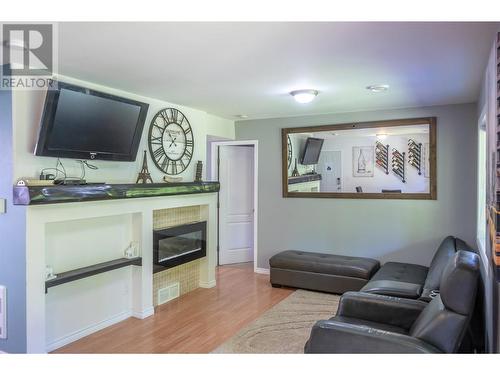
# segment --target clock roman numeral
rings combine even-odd
[[[163,133],[164,129],[164,125],[158,125],[156,122],[156,120],[153,124],[153,126],[157,128],[157,130],[158,128],[160,132]]]
[[[193,140],[186,140],[185,144],[187,148],[188,147],[193,147],[194,143]]]
[[[170,110],[171,118],[171,122],[173,122],[177,123],[177,120],[179,112],[177,109],[171,108]]]
[[[163,145],[162,138],[161,136],[157,137],[152,137],[150,141],[151,144],[158,145],[162,146]]]
[[[160,160],[161,160],[160,156],[165,154],[163,148],[164,147],[160,147],[156,149],[153,153],[154,158],[159,161]]]
[[[181,165],[181,170],[184,170],[186,167],[186,165],[182,159],[180,159],[179,162]]]
[[[186,148],[184,152],[184,155],[183,156],[189,159],[193,156],[192,155],[191,151]]]
[[[176,175],[178,173],[177,170],[177,161],[173,160],[175,161],[172,161],[172,165],[171,170],[172,168],[172,174]]]
[[[171,161],[167,158],[169,157],[165,157],[165,158],[162,163],[161,166],[162,172],[163,170],[166,174],[167,173],[170,162]]]
[[[165,123],[169,123],[170,122],[168,118],[163,111],[162,113],[161,111],[160,115],[163,119]]]

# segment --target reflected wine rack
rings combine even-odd
[[[375,150],[376,154],[376,162],[377,166],[383,170],[386,175],[390,174],[389,173],[389,145],[384,146],[383,144],[377,141]]]
[[[393,148],[392,151],[392,170],[395,175],[400,178],[403,183],[407,182],[406,181],[405,176],[405,152],[400,153],[397,149]]]
[[[422,161],[422,143],[418,143],[411,139],[409,139],[408,142],[408,164],[412,166],[417,169],[418,173],[418,175],[421,175]]]

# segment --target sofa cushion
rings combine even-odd
[[[414,284],[424,284],[428,272],[428,268],[424,266],[406,263],[392,262],[386,262],[373,277],[370,281],[383,280],[388,280],[402,282],[406,282]]]
[[[379,262],[373,259],[367,258],[344,256],[329,254],[290,250],[279,253],[271,257],[269,261],[271,268],[276,268],[326,274],[360,278],[366,280],[370,279],[375,272],[379,269]]]
[[[420,297],[423,285],[427,276],[428,268],[424,266],[404,263],[389,262],[384,264],[368,283],[360,290],[364,292],[387,295],[391,296],[416,299]]]

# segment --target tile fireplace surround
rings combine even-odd
[[[158,290],[176,282],[180,283],[180,295],[185,294],[199,287],[199,278],[200,272],[201,258],[193,261],[159,272],[153,274],[153,306],[158,306],[157,299]],[[169,228],[185,224],[207,220],[206,211],[203,206],[192,206],[186,207],[173,208],[153,211],[153,229],[156,230]]]
[[[69,203],[34,206],[27,206],[27,243],[26,247],[27,267],[27,353],[42,353],[53,350],[131,316],[142,319],[154,314],[154,290],[176,278],[181,282],[181,293],[200,287],[209,288],[215,286],[216,246],[216,211],[217,193],[193,194],[91,202]],[[152,231],[155,226],[167,227],[200,220],[207,220],[207,257],[153,275]],[[142,266],[129,266],[51,288],[45,293],[45,267],[50,264],[56,274],[62,272],[123,257],[124,251],[132,241],[139,245]],[[185,268],[189,273],[180,275]]]

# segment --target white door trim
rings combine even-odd
[[[219,146],[254,146],[254,190],[253,188],[254,198],[253,235],[254,249],[253,248],[254,256],[254,272],[258,272],[257,268],[258,250],[258,140],[251,140],[247,141],[229,141],[211,142],[211,172],[210,179],[213,181],[218,181],[218,166],[217,159]]]

